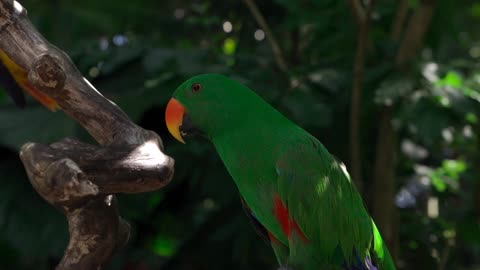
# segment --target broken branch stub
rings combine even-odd
[[[125,113],[112,102],[101,95],[81,74],[66,54],[48,42],[34,27],[28,18],[26,10],[17,2],[9,0],[0,0],[0,49],[28,73],[28,80],[32,86],[55,100],[64,112],[77,121],[96,139],[100,146],[92,145],[70,138],[48,145],[27,142],[20,151],[20,156],[33,187],[44,199],[64,213],[68,221],[70,237],[64,256],[57,267],[58,270],[73,269],[100,269],[108,263],[114,252],[128,241],[131,226],[119,216],[115,193],[139,193],[157,190],[168,184],[174,173],[174,160],[163,153],[163,146],[161,138],[153,132],[141,128],[131,121]]]

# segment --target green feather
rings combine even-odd
[[[186,81],[175,91],[174,96],[186,109],[194,125],[205,133],[208,139],[213,143],[244,199],[260,223],[280,241],[282,247],[287,247],[287,253],[284,248],[275,250],[279,263],[286,263],[296,269],[310,270],[327,269],[342,269],[344,263],[353,264],[357,262],[357,256],[364,260],[369,257],[378,263],[382,270],[396,269],[375,225],[366,210],[362,200],[343,165],[334,158],[318,140],[289,120],[244,85],[220,75],[208,74],[194,77]],[[279,196],[283,204],[288,208],[291,219],[296,221],[301,232],[295,230],[289,238],[275,215],[274,196]],[[198,83],[202,85],[202,91],[192,91],[192,85]],[[302,232],[309,241],[302,240]]]

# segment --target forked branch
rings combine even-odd
[[[66,54],[51,44],[37,31],[28,18],[26,10],[17,2],[9,0],[0,0],[0,49],[28,73],[29,83],[40,91],[53,98],[65,113],[80,123],[96,140],[100,146],[89,145],[73,139],[66,139],[50,145],[27,143],[22,147],[20,155],[32,185],[44,199],[62,211],[68,220],[70,240],[63,258],[57,267],[58,270],[73,269],[100,269],[108,263],[115,250],[123,246],[128,240],[130,226],[120,217],[114,193],[137,193],[156,190],[168,184],[174,173],[174,160],[163,153],[163,144],[159,136],[134,124],[122,110],[99,93],[81,74]]]

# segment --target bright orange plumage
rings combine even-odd
[[[60,108],[56,101],[50,97],[44,94],[32,86],[28,80],[28,73],[22,68],[18,65],[1,50],[0,51],[0,59],[20,87],[37,100],[50,110],[55,111]]]

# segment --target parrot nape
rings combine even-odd
[[[28,72],[21,67],[10,58],[4,51],[0,50],[0,84],[6,90],[13,100],[16,105],[23,108],[26,104],[24,95],[21,89],[24,90],[50,110],[55,112],[59,107],[55,100],[44,94],[38,90],[33,87],[30,83],[28,79]]]
[[[384,242],[343,164],[336,160],[317,139],[285,117],[247,87],[222,75],[207,74],[194,77],[186,81],[177,88],[166,108],[166,125],[171,134],[182,143],[191,135],[200,134],[212,142],[239,190],[246,211],[256,228],[267,235],[280,266],[298,270],[333,270],[337,269],[350,270],[392,270],[396,268]]]

